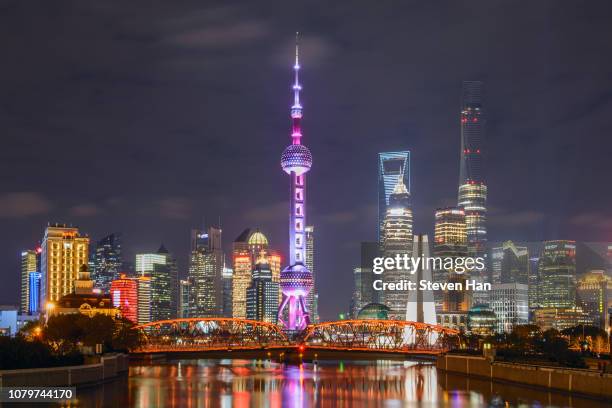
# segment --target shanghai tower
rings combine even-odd
[[[306,223],[306,173],[310,170],[312,163],[312,157],[308,148],[301,144],[302,135],[301,130],[302,108],[300,101],[300,87],[298,75],[300,67],[299,62],[299,49],[296,33],[296,39],[293,92],[294,100],[291,109],[291,119],[292,127],[291,136],[292,142],[283,152],[281,158],[281,167],[290,177],[289,257],[289,265],[280,274],[280,284],[282,292],[282,299],[278,312],[278,320],[288,331],[296,331],[303,330],[310,322],[306,299],[313,286],[312,274],[305,265],[306,239],[305,233]],[[286,313],[287,319],[283,320]]]
[[[461,145],[460,176],[458,194],[458,206],[464,209],[465,213],[467,240],[467,247],[469,256],[486,258],[487,231],[486,226],[486,210],[487,188],[483,177],[482,156],[485,128],[485,121],[482,103],[482,92],[483,84],[479,81],[463,81],[461,119]],[[474,292],[473,303],[488,303],[487,292]],[[479,271],[477,276],[471,277],[480,282],[488,282],[487,271]]]

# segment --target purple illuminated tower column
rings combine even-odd
[[[284,171],[290,175],[291,183],[289,238],[289,265],[280,274],[280,284],[283,295],[282,301],[279,307],[278,319],[287,330],[303,330],[310,322],[309,313],[306,306],[306,297],[313,286],[312,275],[305,265],[305,255],[306,241],[305,237],[306,215],[306,173],[310,170],[312,163],[312,157],[308,148],[301,144],[301,129],[302,107],[299,99],[301,87],[298,80],[299,64],[299,51],[296,34],[296,49],[294,70],[295,80],[293,87],[294,95],[294,102],[291,108],[292,128],[292,144],[285,149],[281,157],[281,165]],[[283,320],[284,308],[288,308],[287,321]]]

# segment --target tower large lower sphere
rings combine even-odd
[[[296,43],[296,52],[294,69],[295,75],[295,81],[293,86],[294,96],[294,102],[291,109],[292,127],[292,144],[285,149],[281,157],[281,165],[283,169],[291,177],[290,200],[289,241],[289,265],[280,274],[280,285],[283,296],[282,301],[279,307],[278,320],[287,330],[294,331],[303,330],[310,322],[306,299],[313,286],[312,274],[305,265],[306,237],[305,233],[306,221],[306,173],[310,170],[312,163],[312,156],[308,148],[301,144],[301,128],[302,108],[299,98],[301,87],[298,80],[299,63],[298,54],[298,47]]]

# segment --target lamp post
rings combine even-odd
[[[52,302],[47,302],[45,306],[46,311],[45,318],[45,325],[48,323],[49,315],[52,313],[55,308],[55,304]]]

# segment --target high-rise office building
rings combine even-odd
[[[576,245],[575,241],[561,240],[555,241],[545,241],[539,263],[539,276],[540,280],[539,291],[539,301],[542,306],[546,308],[574,308],[576,305]]]
[[[122,269],[122,261],[121,234],[117,233],[113,233],[98,241],[95,247],[93,258],[93,264],[92,275],[95,282],[95,287],[100,289],[104,293],[108,293],[110,289],[110,285],[113,280],[118,279],[120,273]]]
[[[192,300],[192,288],[193,286],[191,280],[188,279],[184,280],[179,280],[179,294],[178,317],[181,318],[189,318],[192,314],[191,310]]]
[[[381,243],[384,256],[394,258],[398,255],[407,254],[412,255],[413,249],[412,212],[410,208],[410,195],[404,183],[404,179],[400,175],[392,192],[389,197],[389,202],[387,206],[387,210],[382,227],[382,239]],[[407,304],[409,295],[407,291],[391,291],[387,290],[380,293],[382,303],[390,308],[389,319],[396,319],[405,320],[406,316]],[[410,272],[406,270],[396,269],[384,271],[383,280],[387,282],[395,282],[399,283],[401,280],[410,278]]]
[[[223,280],[224,256],[222,248],[222,229],[215,227],[209,227],[206,233],[200,234],[199,243],[192,249],[190,263],[189,276],[192,283],[192,310],[195,317],[219,317],[223,315]]]
[[[491,302],[491,309],[494,311],[497,318],[497,332],[502,333],[510,333],[516,325],[528,324],[529,312],[528,306],[529,304],[528,292],[528,288],[527,284],[515,283],[502,283],[492,285]]]
[[[465,213],[463,209],[454,207],[450,207],[435,210],[435,218],[433,252],[435,257],[444,258],[458,258],[467,256],[467,235],[466,228]],[[465,291],[435,291],[434,296],[437,312],[467,312],[471,303],[469,293]],[[447,270],[441,266],[435,265],[433,272],[433,281],[441,283],[447,282],[460,283],[464,283],[466,279],[466,274],[457,274],[455,270]]]
[[[605,270],[591,270],[585,274],[578,280],[577,289],[577,303],[590,317],[593,325],[600,327],[605,330],[609,329],[610,316],[609,312],[612,307],[612,278],[606,275]]]
[[[408,293],[408,302],[405,320],[435,325],[437,322],[434,299],[432,290],[410,290]],[[430,258],[430,249],[428,236],[423,234],[418,234],[413,237],[412,259],[417,259],[420,257],[426,259]],[[421,281],[432,282],[432,271],[429,263],[423,262],[418,265],[416,272],[409,274],[408,279],[418,288]]]
[[[506,241],[500,246],[491,249],[491,275],[492,283],[496,284],[503,283],[514,283],[529,284],[529,271],[530,267],[529,258],[529,252],[527,247],[516,246],[512,241]]]
[[[151,278],[150,286],[151,306],[151,320],[154,321],[175,318],[177,313],[178,281],[178,272],[175,260],[162,243],[157,253],[141,254],[136,254],[136,265],[137,273],[141,276],[147,276]]]
[[[306,239],[304,230],[307,225],[306,186],[306,174],[312,167],[312,156],[310,151],[301,141],[302,137],[301,124],[303,113],[300,97],[301,86],[298,77],[300,67],[299,60],[299,48],[296,40],[296,50],[294,68],[294,100],[291,109],[292,130],[291,135],[292,142],[283,152],[281,156],[281,167],[290,177],[289,249],[289,265],[281,272],[280,283],[282,291],[282,299],[278,312],[278,320],[286,329],[291,331],[303,329],[312,322],[306,299],[313,286],[312,279],[312,274],[305,264]],[[283,318],[286,313],[286,319]]]
[[[41,309],[40,304],[40,298],[41,276],[41,272],[30,272],[29,277],[29,295],[28,310],[28,314],[32,315],[35,314],[40,313]]]
[[[465,213],[469,256],[487,258],[486,244],[487,240],[486,213],[487,188],[484,178],[482,160],[485,132],[485,119],[483,109],[482,89],[483,85],[481,81],[463,81],[461,113],[460,119],[461,133],[460,171],[458,195],[458,206],[464,209]],[[486,268],[480,271],[472,271],[471,278],[479,282],[488,282],[489,278]],[[473,292],[473,302],[487,304],[489,292],[485,291]]]
[[[251,283],[247,289],[246,294],[246,303],[247,319],[262,321],[273,323],[277,323],[279,283],[272,281],[272,275],[271,270],[266,258],[265,250],[262,250],[253,270]]]
[[[62,297],[74,291],[74,282],[82,266],[88,264],[88,257],[89,237],[80,235],[78,228],[60,224],[52,224],[46,228],[41,247],[41,305],[43,309],[47,302],[56,302]]]
[[[317,323],[319,322],[317,298],[318,296],[316,289],[316,279],[314,265],[314,226],[305,226],[306,243],[305,264],[312,275],[313,288],[309,293],[307,297],[307,306],[310,312],[312,322]]]
[[[540,306],[539,295],[539,256],[529,257],[529,278],[528,282],[529,292],[529,304],[530,312],[532,312]],[[530,313],[530,318],[534,315]]]
[[[143,275],[136,278],[137,284],[137,322],[139,325],[146,324],[152,322],[152,306],[151,302],[152,298],[151,287],[151,276]]]
[[[246,291],[250,284],[253,267],[253,255],[249,247],[248,240],[251,233],[250,229],[245,229],[236,239],[232,245],[232,267],[233,271],[232,286],[232,314],[234,318],[246,318]]]
[[[110,296],[114,307],[119,309],[123,317],[135,323],[138,321],[138,282],[137,278],[130,278],[125,274],[121,273],[117,279],[113,280],[110,284]]]
[[[384,220],[386,216],[390,197],[395,187],[398,183],[398,178],[402,178],[403,183],[409,194],[411,190],[410,179],[410,151],[396,151],[394,152],[382,152],[378,154],[378,241],[382,241],[382,233]]]
[[[30,307],[29,305],[30,301],[30,274],[38,271],[37,260],[37,254],[36,250],[25,250],[21,252],[21,271],[20,276],[21,280],[20,295],[20,301],[19,314],[25,314],[29,313]]]
[[[224,266],[222,275],[223,281],[223,317],[232,318],[232,301],[233,279],[233,272],[232,268]]]

